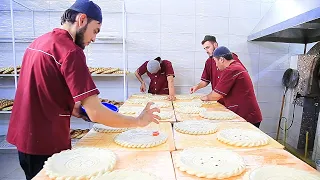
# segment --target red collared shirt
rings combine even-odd
[[[147,61],[138,68],[137,71],[140,76],[144,74],[144,73],[148,73],[147,74],[151,80],[148,92],[154,94],[169,94],[168,84],[167,77],[169,76],[173,76],[174,78],[174,71],[171,62],[167,60],[162,60],[160,64],[161,68],[157,73],[153,74],[149,73],[147,70],[147,65],[148,61]]]
[[[221,77],[218,83],[214,89],[215,92],[223,96],[224,102],[226,107],[234,112],[249,122],[254,124],[262,121],[262,115],[254,91],[253,85],[250,77],[248,72],[243,66],[243,65],[238,62],[234,61],[233,63],[221,72]]]
[[[213,90],[218,83],[221,76],[221,72],[216,66],[216,64],[214,60],[210,57],[209,57],[206,62],[205,65],[201,78],[201,80],[206,82],[211,83],[212,89]],[[233,59],[238,62],[245,68],[243,64],[241,63],[236,54],[232,53]]]
[[[25,153],[39,155],[51,155],[60,151],[71,148],[70,133],[70,118],[75,102],[80,101],[94,94],[100,94],[94,83],[86,64],[86,59],[83,50],[74,43],[72,38],[68,31],[58,28],[36,39],[26,50],[24,55],[17,89],[15,97],[15,102],[12,110],[7,137],[7,141],[12,144],[16,145],[18,150]]]

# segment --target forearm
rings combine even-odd
[[[167,78],[168,82],[169,95],[175,96],[175,91],[174,82],[174,78],[172,76],[168,76]]]
[[[82,101],[82,104],[86,110],[86,112],[89,117],[91,121],[113,127],[138,127],[139,125],[139,120],[136,118],[128,116],[125,116],[119,113],[114,112],[108,109],[100,103],[100,102],[97,95],[95,95],[87,98]]]
[[[198,85],[197,83],[196,90],[198,90],[207,86],[209,83],[205,81],[201,80],[201,81]]]
[[[135,71],[135,75],[138,80],[139,80],[141,84],[145,83],[142,78],[138,72],[139,71]]]
[[[211,93],[205,96],[207,98],[204,100],[211,101],[218,101],[219,99],[223,98],[223,96],[219,94],[214,91],[211,92]]]

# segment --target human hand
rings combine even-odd
[[[191,86],[190,93],[191,94],[192,94],[196,92],[197,90],[197,85],[196,85],[192,87]]]
[[[81,102],[76,102],[73,109],[72,114],[72,116],[79,118],[81,118],[85,120],[85,121],[89,121],[89,118],[86,116],[80,113],[82,112],[80,110],[81,106]]]
[[[175,95],[169,95],[168,98],[169,101],[175,101],[176,99]]]
[[[140,127],[143,127],[148,125],[152,122],[159,124],[159,121],[157,121],[161,118],[157,115],[153,114],[155,112],[156,112],[160,113],[160,109],[156,107],[154,107],[150,109],[150,106],[154,104],[153,102],[149,102],[144,109],[137,118],[138,118],[139,123],[138,123]]]
[[[140,90],[140,92],[145,92],[146,91],[146,87],[145,83],[141,83]]]

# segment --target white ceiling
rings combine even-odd
[[[16,11],[22,11],[20,10],[27,11],[63,11],[69,8],[75,1],[76,0],[12,0],[13,4],[13,10]],[[93,0],[93,2],[97,3],[101,8],[103,12],[121,12],[122,10],[122,5],[123,1],[119,0]],[[10,0],[1,0],[0,7],[0,11],[10,11]]]

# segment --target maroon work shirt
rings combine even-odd
[[[253,85],[249,74],[245,68],[240,63],[235,61],[236,62],[231,63],[229,67],[228,67],[222,71],[220,79],[218,83],[214,89],[215,92],[223,96],[224,102],[226,107],[234,112],[249,122],[254,124],[262,121],[262,115],[255,95]]]
[[[151,80],[148,92],[154,94],[169,94],[168,84],[167,77],[169,76],[173,76],[174,78],[174,71],[171,62],[167,60],[161,60],[160,67],[161,65],[161,69],[157,72],[158,73],[152,74],[147,71],[147,65],[148,61],[147,61],[138,68],[137,71],[140,76],[144,74],[144,73],[148,73],[147,74]]]
[[[206,82],[211,83],[212,89],[213,91],[215,87],[218,84],[220,76],[221,76],[221,72],[216,66],[216,64],[213,58],[209,57],[206,62],[205,65],[201,78],[201,80]],[[232,53],[233,59],[238,62],[245,68],[243,64],[241,63],[236,54]]]
[[[22,66],[9,125],[7,137],[7,141],[12,144],[16,145],[18,150],[24,153],[39,155],[51,155],[60,151],[71,148],[70,133],[70,118],[75,102],[80,101],[92,95],[100,94],[93,81],[86,64],[86,59],[83,50],[74,43],[72,38],[68,31],[58,28],[36,39],[26,50],[23,59]]]

